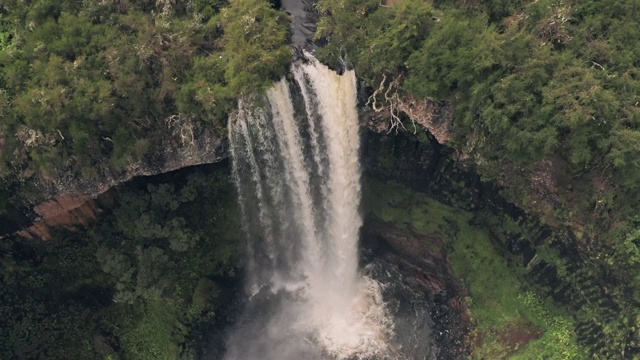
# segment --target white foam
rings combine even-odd
[[[253,110],[254,105],[241,101],[229,127],[235,179],[245,222],[258,221],[257,226],[248,225],[249,240],[249,287],[255,290],[268,286],[273,296],[282,295],[276,306],[271,307],[269,313],[259,315],[268,318],[246,320],[256,322],[261,329],[253,331],[261,338],[234,342],[250,348],[254,344],[288,344],[270,352],[234,348],[229,351],[226,358],[252,357],[285,359],[300,353],[311,344],[321,349],[323,356],[338,359],[388,357],[388,343],[393,334],[393,323],[383,300],[381,284],[358,272],[358,240],[362,219],[358,210],[360,198],[359,129],[356,96],[356,80],[353,70],[337,75],[308,54],[309,62],[295,64],[292,69],[296,83],[304,100],[304,114],[297,114],[288,83],[282,79],[267,92],[268,109],[264,111]],[[297,336],[305,340],[305,344],[296,344]],[[252,208],[257,216],[249,216]],[[243,181],[244,175],[253,181]],[[235,336],[246,336],[237,331]],[[265,255],[274,261],[265,261]]]

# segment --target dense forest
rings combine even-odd
[[[136,159],[154,156],[148,152],[157,141],[161,129],[177,118],[186,118],[223,124],[226,114],[234,105],[239,94],[260,89],[285,71],[292,51],[288,46],[288,28],[285,14],[277,11],[266,1],[244,0],[227,4],[220,1],[104,1],[89,4],[75,1],[4,1],[0,7],[1,52],[0,57],[0,109],[1,155],[0,176],[7,182],[21,181],[36,175],[44,179],[54,177],[58,171],[77,173],[80,179],[91,179],[101,168],[123,169]]]
[[[123,170],[134,160],[155,156],[149,151],[171,119],[179,117],[212,123],[224,133],[226,115],[240,93],[258,91],[284,72],[291,58],[287,17],[266,1],[146,1],[10,1],[0,3],[0,214],[8,201],[19,202],[39,194],[28,187],[33,183],[68,171],[80,182],[93,180],[102,169]],[[233,190],[226,171],[197,170],[182,179],[123,188],[109,195],[112,209],[86,230],[57,230],[48,243],[34,243],[13,235],[1,241],[0,359],[93,359],[97,358],[160,359],[193,358],[198,328],[207,326],[215,314],[218,295],[225,297],[216,278],[232,277],[241,253]]]
[[[631,24],[640,11],[640,5],[626,1],[460,1],[402,1],[397,5],[384,7],[377,1],[328,1],[319,1],[319,9],[332,14],[321,19],[318,37],[329,37],[333,40],[322,51],[327,59],[335,61],[345,54],[361,76],[373,87],[378,87],[386,74],[388,87],[392,79],[399,79],[399,89],[408,95],[452,102],[455,109],[454,147],[474,158],[473,162],[487,179],[498,179],[507,168],[532,168],[544,160],[550,160],[560,168],[553,175],[561,187],[571,184],[581,195],[561,198],[562,214],[552,214],[557,220],[582,224],[587,235],[597,234],[634,214],[635,201],[638,197],[639,164],[636,155],[640,143],[637,69],[640,34]]]
[[[455,150],[459,161],[472,168],[486,181],[503,185],[502,195],[552,227],[564,229],[575,236],[551,237],[537,249],[540,260],[553,266],[566,291],[563,299],[577,325],[567,330],[587,352],[601,359],[629,358],[640,353],[640,220],[636,208],[640,198],[640,31],[640,2],[621,0],[317,0],[319,58],[329,65],[353,67],[369,93],[412,133],[411,121],[397,111],[398,103],[410,98],[430,99],[453,108],[452,139],[447,145]],[[4,0],[0,5],[0,215],[6,206],[38,195],[28,185],[70,172],[80,181],[92,181],[104,168],[120,172],[135,160],[151,158],[164,129],[175,119],[212,123],[224,134],[227,115],[240,95],[260,91],[285,73],[295,51],[290,47],[289,16],[268,0],[111,0],[82,2],[71,0]],[[59,230],[48,243],[35,243],[13,236],[0,240],[2,298],[0,306],[0,358],[114,358],[149,359],[193,357],[194,330],[214,318],[218,277],[230,277],[237,265],[240,252],[232,190],[225,172],[192,171],[179,185],[169,180],[114,191],[113,208],[87,229]],[[552,194],[543,193],[531,180],[538,176]],[[217,206],[204,210],[199,201],[209,200]],[[580,358],[574,354],[555,358]]]
[[[102,196],[101,200],[111,208],[87,229],[58,229],[48,242],[31,242],[14,235],[0,241],[1,280],[3,289],[0,295],[0,357],[4,359],[162,359],[193,358],[195,354],[193,343],[199,339],[199,330],[213,320],[218,307],[233,289],[224,288],[224,279],[233,276],[242,252],[232,185],[223,166],[213,169],[194,168],[179,176],[172,175],[158,178],[151,182],[138,181]],[[204,203],[213,205],[202,208]]]

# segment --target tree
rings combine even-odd
[[[288,22],[284,14],[272,8],[271,3],[265,0],[232,0],[229,7],[222,10],[222,25],[224,29],[223,43],[225,51],[223,55],[227,63],[225,73],[225,79],[233,93],[248,93],[263,89],[280,75],[284,73],[290,61],[292,50],[289,45],[289,32]]]

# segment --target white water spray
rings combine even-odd
[[[238,189],[245,229],[249,237],[248,272],[249,290],[252,295],[243,318],[228,342],[227,359],[311,359],[315,358],[362,359],[390,357],[388,342],[393,332],[393,323],[383,302],[380,283],[358,273],[358,238],[362,220],[358,210],[360,198],[359,129],[356,105],[356,80],[352,70],[340,76],[309,56],[309,62],[295,64],[292,70],[295,80],[293,86],[282,79],[268,91],[266,98],[240,101],[238,110],[230,120],[229,128],[234,178]]]

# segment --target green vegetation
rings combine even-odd
[[[271,80],[283,74],[290,59],[291,51],[288,45],[288,21],[284,14],[272,9],[269,0],[240,0],[154,1],[132,0],[91,2],[40,0],[29,1],[7,0],[0,5],[0,143],[0,177],[16,181],[31,177],[48,179],[70,173],[85,180],[106,170],[117,171],[125,169],[135,160],[154,158],[153,151],[165,137],[169,119],[176,117],[209,122],[223,129],[226,115],[240,94],[261,90]]]
[[[11,45],[12,39],[11,26],[4,19],[4,14],[0,13],[0,52],[2,51],[6,51],[9,47]]]
[[[317,0],[322,15],[316,37],[329,43],[318,51],[322,59],[331,64],[351,63],[372,89],[400,90],[401,95],[447,101],[455,108],[451,147],[472,161],[482,178],[506,183],[505,196],[556,227],[570,226],[577,238],[556,233],[537,246],[533,265],[547,270],[558,286],[538,288],[523,282],[527,270],[516,266],[495,233],[527,233],[523,226],[487,213],[459,211],[396,186],[379,189],[382,197],[366,199],[378,218],[451,239],[451,263],[471,293],[470,303],[477,326],[477,358],[581,358],[582,347],[601,359],[622,358],[640,354],[640,227],[636,207],[640,199],[640,59],[639,5],[628,0]],[[210,123],[223,133],[226,116],[240,95],[259,91],[286,71],[291,54],[287,16],[266,0],[117,1],[35,0],[3,0],[0,5],[0,215],[18,203],[32,203],[41,190],[34,183],[65,177],[73,182],[93,182],[104,174],[122,172],[138,160],[153,160],[173,118]],[[0,320],[0,358],[190,358],[190,328],[215,316],[211,301],[219,291],[214,278],[232,269],[239,250],[227,179],[195,173],[184,183],[165,182],[116,191],[114,211],[100,218],[89,230],[57,230],[51,243],[33,243],[13,237],[0,242]],[[525,328],[537,334],[524,349],[505,338],[506,333]],[[530,174],[539,175],[547,188],[532,187]],[[217,206],[198,206],[208,199]]]
[[[598,252],[602,255],[596,257],[568,255],[560,239],[552,237],[539,247],[535,265],[546,267],[553,267],[558,284],[552,294],[568,307],[576,320],[576,326],[581,341],[589,345],[594,358],[604,359],[621,358],[630,358],[637,356],[638,348],[640,309],[637,305],[640,295],[640,285],[637,278],[638,240],[637,231],[630,235],[620,235],[612,249],[601,247]]]
[[[431,32],[433,26],[432,7],[429,2],[421,0],[401,0],[397,6],[381,8],[379,0],[353,1],[334,1],[326,0],[317,2],[319,10],[332,15],[321,18],[318,27],[317,38],[328,37],[332,40],[325,48],[320,49],[320,53],[327,62],[336,64],[336,61],[346,60],[353,63],[359,76],[375,87],[385,73],[397,73],[402,71],[409,56],[418,49]]]
[[[383,221],[424,234],[440,236],[446,240],[450,249],[448,255],[455,275],[459,277],[470,294],[467,301],[476,325],[473,336],[475,344],[474,359],[582,359],[586,358],[586,350],[578,344],[574,319],[549,298],[543,299],[525,280],[526,269],[519,265],[516,258],[502,251],[503,245],[491,234],[497,230],[480,220],[487,214],[480,212],[474,213],[450,207],[398,184],[369,181],[364,188],[364,204],[365,212]],[[519,333],[539,334],[525,339],[509,338]],[[479,223],[484,225],[471,225]]]
[[[397,87],[401,95],[447,101],[454,109],[451,146],[468,161],[483,178],[506,185],[503,196],[557,229],[570,228],[572,232],[553,236],[537,247],[539,266],[546,267],[561,286],[552,295],[569,308],[579,340],[595,357],[605,359],[637,356],[640,345],[640,284],[636,278],[639,268],[637,206],[640,199],[640,165],[637,154],[640,149],[640,120],[638,68],[640,33],[633,23],[640,15],[640,7],[632,1],[616,0],[606,2],[593,0],[521,0],[517,1],[399,0],[393,1],[319,0],[318,6],[324,13],[317,36],[330,42],[321,52],[323,60],[334,64],[345,59],[353,64],[357,72],[373,89]],[[383,91],[378,93],[378,101],[386,102]]]
[[[41,358],[54,359],[164,359],[193,358],[192,342],[198,325],[211,322],[216,312],[215,300],[221,291],[216,279],[230,276],[242,252],[235,202],[235,193],[225,171],[199,168],[182,179],[169,178],[149,184],[134,183],[117,189],[109,196],[115,204],[111,213],[103,215],[87,229],[57,230],[49,242],[32,242],[13,236],[0,242],[0,283],[3,289],[0,295],[0,318],[4,319],[0,332],[0,358],[13,359]]]
[[[508,259],[516,259],[516,263],[526,262],[526,268],[512,270],[524,275],[526,289],[541,299],[553,298],[554,302],[550,306],[558,307],[573,317],[573,321],[560,323],[571,334],[576,334],[580,345],[588,350],[591,358],[604,359],[632,358],[639,353],[638,304],[640,285],[637,280],[638,258],[638,229],[640,225],[636,217],[611,234],[611,244],[591,242],[587,253],[575,245],[581,239],[563,227],[551,228],[540,223],[534,215],[524,213],[506,202],[491,184],[478,184],[477,175],[455,165],[453,159],[442,159],[443,153],[433,154],[437,149],[421,140],[421,135],[402,133],[392,139],[382,136],[383,141],[369,141],[368,148],[375,148],[374,161],[369,158],[367,171],[373,177],[398,181],[421,189],[427,185],[429,195],[455,207],[474,211],[471,218],[472,223],[489,231],[495,248]],[[432,203],[424,213],[412,208],[411,222],[416,228],[438,234],[440,221],[447,210]],[[406,206],[400,201],[391,208],[382,201],[375,206],[398,219],[407,214]],[[555,318],[551,312],[544,312],[552,317],[540,316],[541,320],[550,321]],[[435,165],[422,159],[439,159]],[[429,175],[424,175],[424,166],[429,166]],[[451,237],[461,241],[467,237]],[[388,191],[377,188],[379,194]],[[474,288],[471,280],[466,286]],[[459,211],[455,214],[469,214]]]
[[[472,156],[480,173],[487,179],[501,179],[514,168],[530,171],[544,159],[557,164],[548,176],[556,183],[560,197],[556,206],[567,210],[553,216],[556,222],[584,225],[589,236],[601,236],[616,222],[635,215],[635,205],[639,198],[640,168],[636,154],[640,148],[637,60],[640,56],[636,45],[640,40],[640,33],[633,25],[640,12],[635,4],[620,0],[605,3],[593,0],[488,1],[420,0],[393,1],[392,6],[382,6],[380,1],[320,0],[318,6],[325,14],[320,23],[318,37],[329,39],[329,44],[322,52],[323,58],[330,62],[346,59],[352,62],[360,76],[377,89],[383,76],[400,80],[400,89],[405,95],[449,100],[455,108],[452,146]],[[510,196],[529,206],[537,197],[526,184],[515,188]],[[564,189],[570,184],[579,191],[579,196]]]
[[[222,23],[225,29],[224,43],[228,62],[225,75],[229,82],[229,86],[236,94],[248,90],[256,90],[271,85],[273,79],[286,71],[291,55],[291,51],[288,45],[288,28],[281,26],[285,22],[284,13],[272,9],[269,3],[262,0],[238,0],[222,14]]]

